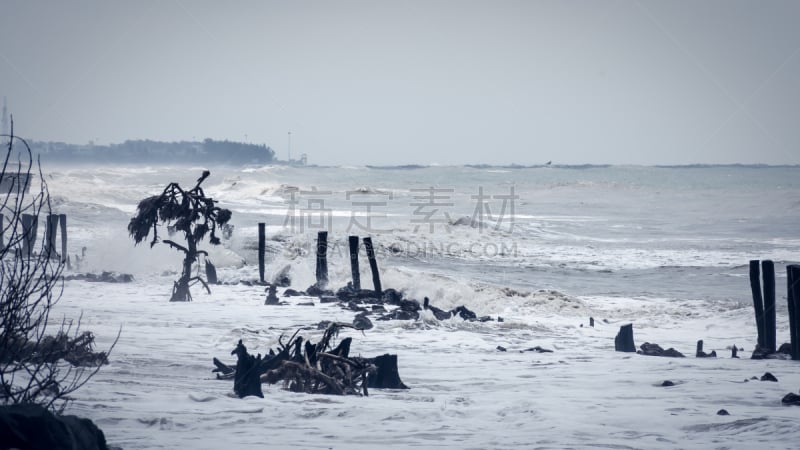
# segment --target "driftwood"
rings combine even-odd
[[[235,369],[215,358],[213,362],[219,379],[234,379],[234,391],[240,398],[250,395],[262,396],[261,383],[280,384],[289,391],[316,394],[349,395],[368,395],[368,388],[408,389],[399,376],[396,355],[385,354],[374,358],[350,357],[349,353],[352,337],[344,338],[335,348],[330,344],[342,328],[361,329],[345,323],[330,323],[319,342],[315,344],[304,340],[297,332],[284,344],[282,335],[279,339],[279,347],[270,351],[266,356],[254,356],[248,353],[241,339],[232,353],[237,355],[238,359]]]

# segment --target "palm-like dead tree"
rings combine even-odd
[[[80,332],[80,322],[62,320],[55,336],[47,334],[51,321],[51,310],[59,300],[63,291],[63,258],[52,258],[54,249],[43,240],[37,247],[35,236],[39,217],[47,217],[50,212],[49,194],[39,163],[34,159],[27,141],[13,135],[13,119],[10,135],[0,135],[0,141],[7,141],[5,158],[1,160],[0,175],[0,289],[0,404],[36,403],[57,412],[66,407],[70,394],[85,384],[107,361],[107,352],[93,352],[94,337],[90,332]]]
[[[161,194],[143,199],[138,206],[137,212],[128,225],[128,230],[135,243],[139,244],[147,238],[152,230],[151,247],[159,242],[158,225],[166,225],[171,230],[183,233],[187,245],[182,245],[170,240],[162,240],[164,244],[184,253],[184,257],[181,278],[174,284],[171,301],[191,301],[190,285],[200,282],[210,294],[207,282],[200,275],[192,276],[192,267],[200,254],[207,256],[207,252],[197,248],[197,244],[204,239],[206,235],[210,235],[209,242],[213,245],[220,245],[220,239],[216,236],[217,229],[228,223],[231,217],[231,211],[216,206],[216,201],[206,196],[200,184],[210,175],[210,171],[205,171],[191,190],[183,190],[178,183],[169,183]]]

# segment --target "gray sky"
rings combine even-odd
[[[266,143],[286,158],[288,132],[292,131],[292,154],[307,153],[311,162],[323,164],[490,163],[603,163],[628,164],[747,163],[800,164],[800,1],[338,1],[72,1],[0,0],[0,95],[6,95],[20,135],[37,140],[114,143],[129,139],[184,140],[211,138]]]

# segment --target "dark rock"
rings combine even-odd
[[[356,290],[350,281],[348,284],[336,291],[335,295],[342,301],[358,300],[375,297],[375,292],[372,290],[368,290],[364,289]]]
[[[77,280],[91,282],[120,283],[131,283],[134,279],[133,275],[106,271],[104,271],[100,274],[88,273],[68,275],[64,277],[65,281]]]
[[[665,350],[657,344],[645,343],[640,346],[640,349],[637,353],[648,356],[673,357],[685,357],[683,354],[673,348]]]
[[[482,316],[478,318],[477,321],[482,323],[494,320],[489,316]]]
[[[757,345],[752,354],[750,359],[757,359],[755,360],[764,359],[791,359],[791,347],[789,343],[789,353],[784,353],[785,349],[783,344],[780,351],[774,352],[769,351],[769,349],[763,348]]]
[[[400,309],[397,309],[393,311],[378,318],[378,320],[415,320],[419,318],[419,313],[414,311],[404,311]]]
[[[477,315],[472,311],[462,305],[450,311],[453,316],[459,315],[458,316],[465,320],[472,321],[477,319]]]
[[[730,414],[727,410],[723,409],[721,409],[715,414],[722,416],[729,416]]]
[[[497,321],[500,322],[504,322],[504,319],[502,317],[498,316]]]
[[[382,305],[372,305],[372,307],[371,308],[373,312],[386,312],[386,308]]]
[[[794,394],[795,393],[790,393],[788,394],[782,398],[782,403],[785,405],[796,405],[800,406],[800,395]]]
[[[675,383],[669,380],[666,380],[662,382],[661,386],[664,387],[668,387],[675,386]]]
[[[307,295],[309,296],[328,297],[336,299],[330,301],[338,301],[338,298],[336,298],[334,292],[330,290],[321,289],[320,287],[315,284],[311,286],[306,290]]]
[[[791,343],[784,343],[778,348],[777,353],[788,355],[791,355]]]
[[[382,298],[384,302],[390,304],[395,305],[399,305],[401,300],[403,299],[403,295],[399,292],[394,289],[390,288],[383,291]]]
[[[333,296],[320,296],[319,298],[321,303],[332,303],[340,301],[337,297]],[[313,295],[311,294],[309,293],[309,295]]]
[[[300,306],[315,306],[314,302],[312,301],[308,301],[310,302],[301,302],[296,305]]]
[[[777,382],[778,380],[774,375],[769,372],[767,372],[759,379],[762,381],[768,381]]]
[[[622,352],[636,352],[633,336],[633,324],[628,324],[620,327],[619,331],[615,338],[615,351]]]
[[[430,305],[429,297],[424,297],[423,308],[432,312],[434,316],[437,320],[446,320],[451,318],[451,314],[432,305]],[[401,306],[402,309],[402,303]]]
[[[501,346],[498,345],[496,348],[497,351],[501,352],[505,352],[508,350],[505,347]]]
[[[363,312],[368,311],[366,308],[361,306],[354,301],[349,301],[347,304],[346,308],[352,311],[359,312]]]
[[[271,285],[268,290],[268,294],[266,299],[265,301],[265,305],[277,305],[280,303],[278,298],[276,294],[277,288],[275,285]]]
[[[400,301],[400,310],[408,312],[419,312],[422,308],[417,300],[407,300],[405,299]]]
[[[286,289],[283,294],[283,297],[289,297],[302,296],[305,294],[293,289]]]
[[[37,450],[43,449],[84,450],[108,450],[104,434],[91,420],[70,416],[56,416],[51,413],[41,406],[33,404],[0,406],[0,448],[11,448]]]
[[[530,352],[547,353],[551,353],[554,351],[552,350],[546,349],[539,346],[534,347],[530,348],[520,351],[523,352]]]
[[[325,330],[330,326],[332,322],[331,321],[323,320],[324,321],[320,321],[317,325],[317,330]]]
[[[357,315],[356,315],[353,321],[353,325],[358,329],[363,330],[368,330],[373,328],[374,326],[368,317],[366,312],[363,312]]]

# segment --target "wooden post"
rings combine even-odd
[[[735,344],[732,348],[731,358],[738,358],[737,352],[738,350],[736,345]]]
[[[359,244],[359,236],[349,236],[349,249],[351,266],[352,278],[352,282],[353,288],[357,291],[361,289],[360,280],[360,275],[358,258]]]
[[[593,317],[590,317],[589,320],[589,325],[590,327],[594,327],[595,323],[595,322]]]
[[[49,259],[58,259],[58,255],[56,251],[56,245],[55,245],[59,224],[59,215],[50,214],[47,216],[46,229],[46,249],[47,255]]]
[[[258,223],[258,253],[259,275],[260,282],[263,283],[265,282],[265,223]]]
[[[214,285],[218,284],[218,279],[216,269],[212,262],[206,258],[205,260],[205,264],[206,280],[208,284]]]
[[[628,324],[620,327],[620,329],[615,339],[615,351],[624,352],[636,352],[636,349],[633,337],[633,324]]]
[[[764,310],[764,333],[765,331],[764,343],[765,349],[770,353],[775,353],[777,348],[776,335],[776,319],[775,296],[775,280],[774,263],[770,260],[764,260],[762,264],[763,292]]]
[[[36,241],[38,226],[38,217],[30,214],[22,214],[21,218],[23,238],[22,241],[23,246],[22,251],[23,257],[30,258],[34,246]]]
[[[800,289],[800,265],[789,265],[787,268],[787,295],[790,324],[790,338],[792,359],[796,360],[800,359],[800,330],[798,327],[798,316],[800,316]]]
[[[758,338],[757,339],[757,344],[761,349],[765,348],[764,315],[764,309],[761,289],[759,260],[750,260],[750,281],[754,307]]]
[[[697,341],[696,350],[696,357],[701,357],[702,354],[703,356],[703,340],[699,340]]]
[[[327,255],[327,239],[328,231],[320,231],[318,234],[316,258],[316,271],[317,287],[323,289],[327,286],[328,280]]]
[[[365,237],[363,239],[372,274],[373,281],[375,293],[379,295],[382,294],[382,289],[381,285],[380,276],[378,269],[371,237]]]
[[[66,214],[59,214],[59,222],[61,234],[61,260],[67,264],[67,268],[71,270],[71,265],[70,261],[68,257],[67,246],[68,241],[67,240],[67,218]]]

